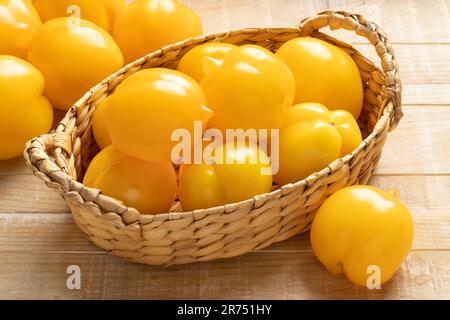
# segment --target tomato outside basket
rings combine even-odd
[[[401,83],[393,50],[384,32],[374,23],[368,21],[360,15],[339,11],[326,11],[300,21],[300,27],[282,28],[248,28],[202,36],[167,46],[124,67],[87,92],[80,100],[73,105],[53,132],[35,138],[28,142],[24,155],[34,174],[62,196],[70,208],[75,222],[85,235],[98,246],[113,255],[146,264],[167,266],[232,257],[261,249],[300,233],[308,231],[316,211],[328,196],[343,187],[356,184],[366,184],[379,160],[388,132],[394,129],[402,117],[401,102]],[[141,214],[135,209],[126,206],[120,201],[102,194],[100,190],[85,187],[80,181],[91,160],[98,151],[92,132],[92,121],[95,108],[127,77],[140,70],[155,67],[176,68],[181,57],[194,47],[209,42],[226,42],[238,45],[247,44],[257,44],[274,52],[285,42],[298,36],[310,36],[324,40],[347,51],[357,64],[364,84],[364,105],[359,124],[365,138],[361,145],[351,153],[333,162],[329,166],[301,181],[283,186],[270,193],[256,196],[245,201],[207,209],[183,213],[177,201],[170,212],[153,215]],[[350,45],[318,31],[328,25],[331,30],[342,29],[349,30],[366,39],[374,46],[381,61],[381,69]]]

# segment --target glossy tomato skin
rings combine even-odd
[[[47,21],[39,28],[31,44],[27,59],[42,72],[46,80],[45,94],[56,108],[63,110],[67,110],[91,88],[112,73],[123,66],[123,58],[119,48],[108,33],[91,22],[83,20],[75,20],[71,21],[67,18],[58,18]],[[79,22],[79,26],[74,26],[74,21]]]
[[[297,123],[284,128],[280,133],[279,146],[279,170],[274,177],[274,180],[280,185],[297,182],[306,178],[310,175],[323,169],[340,156],[342,143],[342,139],[336,128],[326,121],[320,120],[311,120]]]
[[[177,70],[181,71],[191,77],[199,83],[202,81],[209,66],[210,64],[215,62],[210,59],[221,61],[224,55],[237,47],[232,44],[217,42],[211,42],[213,43],[208,43],[198,46],[191,50],[183,56],[178,65]]]
[[[329,111],[324,105],[312,102],[303,103],[295,105],[287,109],[285,116],[285,121],[284,125],[287,126],[304,121],[319,120],[323,120],[328,122],[336,128],[342,137],[342,141],[341,156],[344,156],[350,153],[360,145],[362,141],[362,135],[358,125],[355,119],[348,111],[340,110]]]
[[[354,151],[362,142],[362,135],[359,127],[356,121],[350,113],[344,110],[337,110],[330,112],[330,123],[335,126],[341,135],[343,144],[342,142],[341,156],[344,156]]]
[[[192,164],[182,165],[180,170],[179,195],[181,205],[184,211],[191,211],[197,209],[208,208],[241,201],[252,198],[253,196],[263,194],[271,191],[272,179],[269,158],[255,145],[251,144],[246,146],[232,147],[225,145],[224,150],[225,154],[221,163],[214,163]]]
[[[287,109],[285,115],[284,127],[287,127],[303,121],[321,120],[328,121],[330,120],[330,112],[327,107],[322,104],[314,102],[308,102],[304,103],[298,104]]]
[[[100,149],[104,149],[112,144],[106,125],[105,118],[105,113],[107,104],[107,100],[103,100],[97,107],[94,114],[92,126],[93,132],[94,137],[97,144]]]
[[[86,186],[101,190],[104,194],[118,199],[124,202],[125,205],[135,208],[143,214],[153,214],[169,212],[175,197],[177,187],[176,174],[174,169],[170,162],[156,163],[151,163],[136,159],[120,152],[113,146],[109,146],[101,151],[92,161],[87,171],[83,181]]]
[[[128,5],[124,11],[118,18],[115,23],[112,34],[122,50],[127,63],[131,62],[145,55],[153,52],[167,45],[181,41],[190,38],[199,36],[203,34],[202,26],[199,18],[195,12],[177,0],[138,0]]]
[[[313,101],[326,105],[331,110],[335,110],[340,109],[349,111],[357,120],[361,112],[363,101],[363,86],[360,74],[358,68],[352,58],[343,50],[324,41],[309,37],[294,38],[282,45],[276,54],[282,60],[288,65],[294,75],[296,83],[296,87],[295,104]]]
[[[206,101],[202,90],[194,80],[180,72],[174,70],[159,68],[153,68],[140,71],[134,74],[121,83],[113,94],[105,100],[105,124],[112,142],[120,151],[140,159],[155,162],[176,161],[171,158],[172,149],[178,142],[172,140],[172,135],[177,130],[188,130],[190,137],[194,137],[194,121],[201,121],[203,130],[212,113],[206,106]]]
[[[107,31],[111,31],[116,18],[125,8],[125,0],[68,0],[33,0],[33,5],[38,12],[43,22],[60,17],[67,17],[78,13],[80,14],[79,18],[90,21]],[[77,11],[69,10],[74,8],[73,6],[78,7]]]
[[[29,1],[25,0],[0,0],[0,55],[12,55],[26,60],[26,58],[30,43],[36,31],[41,24],[41,20],[38,14]]]
[[[237,48],[224,55],[223,62],[214,69],[210,70],[205,76],[201,84],[206,96],[208,103],[214,114],[209,124],[209,128],[216,128],[225,132],[226,129],[279,129],[283,122],[283,115],[286,109],[291,106],[294,98],[295,90],[294,78],[291,72],[283,62],[268,50],[256,45],[245,45]]]
[[[410,250],[413,238],[413,222],[409,211],[395,196],[371,186],[352,186],[337,191],[324,202],[318,211],[313,222],[310,235],[313,251],[321,263],[333,274],[345,274],[350,281],[361,286],[366,286],[368,278],[372,274],[371,266],[379,267],[381,284],[389,280],[398,269]]]
[[[13,158],[22,154],[25,147],[25,143],[34,137],[46,133],[50,130],[53,120],[53,113],[52,108],[49,102],[42,94],[45,82],[41,73],[33,66],[29,63],[16,57],[4,55],[0,55],[0,136],[5,140],[0,143],[0,160]]]

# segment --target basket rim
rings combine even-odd
[[[353,152],[337,159],[321,170],[310,175],[302,180],[284,185],[273,191],[264,194],[256,195],[252,198],[238,202],[214,207],[188,211],[151,214],[141,214],[136,209],[128,207],[119,200],[102,194],[100,190],[84,186],[82,183],[72,178],[68,172],[54,161],[43,145],[43,141],[52,141],[55,135],[67,135],[70,139],[76,132],[77,126],[69,127],[65,124],[71,119],[77,119],[79,113],[91,108],[86,108],[95,95],[101,92],[122,75],[129,72],[134,73],[133,69],[141,67],[173,50],[178,50],[189,45],[198,45],[202,43],[220,41],[226,39],[234,34],[283,33],[287,31],[295,32],[302,36],[298,27],[269,27],[267,28],[239,28],[214,33],[184,40],[164,47],[126,65],[87,91],[67,112],[55,130],[50,133],[36,137],[28,142],[24,153],[27,163],[38,177],[42,179],[46,178],[48,182],[58,184],[61,192],[65,193],[70,191],[68,188],[71,183],[81,184],[81,187],[101,196],[105,199],[111,199],[116,203],[120,203],[123,207],[122,213],[116,211],[120,216],[129,211],[139,215],[139,219],[131,219],[135,222],[140,223],[140,219],[149,220],[172,220],[193,217],[220,214],[231,212],[238,207],[249,207],[253,209],[259,208],[269,201],[278,199],[282,196],[298,190],[303,190],[309,185],[322,178],[330,175],[353,160],[360,153],[382,132],[391,125],[391,119],[394,115],[395,108],[399,106],[394,95],[386,96],[382,104],[383,111],[376,123],[372,131]],[[45,160],[55,163],[54,169],[63,175],[64,183],[52,178],[51,172],[41,172],[41,166],[36,162]],[[354,50],[364,57],[361,53],[350,44],[339,40],[331,36],[316,31],[311,37],[319,34],[341,43],[347,44]],[[33,153],[36,148],[42,148],[39,159],[33,158]],[[122,219],[126,227],[131,224]],[[375,66],[383,75],[384,71]],[[100,204],[96,203],[105,212]]]

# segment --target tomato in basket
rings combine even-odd
[[[355,119],[348,111],[340,110],[329,111],[324,105],[317,103],[313,103],[304,103],[293,106],[286,111],[285,121],[284,126],[288,126],[302,121],[317,120],[319,119],[324,120],[336,127],[342,138],[341,156],[348,154],[361,144],[362,140],[362,135],[359,127]]]
[[[274,176],[274,180],[280,185],[297,182],[304,179],[313,173],[323,169],[340,156],[342,145],[342,138],[337,128],[328,122],[323,120],[313,120],[295,123],[282,129],[280,133],[279,146],[279,168],[278,173]]]
[[[340,48],[319,39],[308,37],[302,37],[293,39],[283,44],[277,52],[277,56],[287,64],[292,71],[294,75],[296,83],[296,89],[295,104],[312,101],[324,104],[331,110],[342,109],[348,111],[357,119],[361,112],[363,101],[363,87],[360,74],[357,66],[352,57]]]
[[[132,156],[143,160],[155,162],[176,161],[172,157],[172,149],[178,142],[171,137],[178,132],[187,133],[193,138],[195,131],[195,121],[201,124],[199,134],[201,135],[212,113],[207,107],[204,95],[199,85],[191,78],[178,71],[161,68],[154,68],[140,71],[132,75],[122,82],[113,94],[105,99],[104,121],[111,141],[119,150]]]
[[[143,214],[149,214],[169,212],[176,194],[177,184],[175,170],[170,162],[152,163],[133,158],[120,152],[113,146],[109,146],[100,152],[92,161],[87,171],[83,181],[86,186],[99,189],[106,195],[117,198],[125,203],[125,205],[132,207],[138,210]]]
[[[270,160],[264,152],[254,144],[249,144],[241,145],[231,142],[216,148],[210,149],[211,159],[207,159],[203,164],[192,164],[182,165],[180,172],[179,192],[180,204],[184,211],[207,208],[241,201],[252,198],[253,196],[266,193],[271,191],[272,182],[271,167]]]
[[[215,68],[214,64],[218,63],[222,60],[224,55],[237,47],[232,44],[217,42],[205,43],[207,44],[200,45],[191,50],[183,56],[178,65],[177,70],[178,70],[190,76],[194,79],[200,84],[210,67]]]
[[[291,71],[279,58],[266,49],[256,45],[244,45],[234,49],[224,55],[215,68],[211,67],[201,82],[209,107],[215,112],[209,123],[209,127],[218,129],[224,132],[228,129],[279,129],[282,125],[285,110],[292,105],[295,93],[295,81]]]

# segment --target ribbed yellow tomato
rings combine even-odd
[[[373,286],[379,276],[381,284],[389,280],[398,269],[410,250],[413,238],[413,222],[409,211],[395,196],[371,186],[353,186],[339,190],[328,198],[322,205],[318,211],[313,222],[310,235],[313,251],[321,263],[333,274],[345,274],[351,282],[361,286],[366,286],[369,280]]]
[[[339,133],[341,134],[342,140],[341,156],[348,154],[360,145],[362,141],[362,136],[358,125],[353,116],[348,112],[344,110],[329,111],[323,104],[309,102],[296,105],[288,109],[286,113],[285,126],[288,126],[303,121],[317,120],[320,119],[326,121],[335,126]]]
[[[313,101],[321,103],[325,105],[331,110],[341,109],[348,111],[357,119],[361,112],[363,101],[363,87],[360,74],[358,68],[352,58],[343,50],[324,41],[309,37],[302,37],[293,39],[283,44],[277,52],[277,56],[287,64],[294,74],[296,82],[296,89],[295,104]]]
[[[115,92],[104,101],[106,105],[104,113],[107,130],[114,145],[121,151],[137,158],[144,160],[158,162],[171,160],[172,148],[177,144],[172,139],[172,134],[177,130],[187,130],[193,138],[194,134],[194,121],[200,121],[204,130],[212,113],[206,106],[206,101],[199,85],[191,78],[178,71],[159,68],[154,68],[137,72],[128,78],[119,86]]]
[[[222,155],[217,162],[209,164],[207,163],[182,165],[178,193],[181,205],[184,211],[206,208],[237,202],[252,198],[253,196],[266,193],[271,191],[272,181],[270,161],[266,154],[255,145],[249,144],[246,146],[235,146],[233,142],[223,145]]]
[[[45,94],[56,108],[67,111],[86,91],[123,65],[123,58],[119,48],[107,32],[89,21],[64,18],[57,18],[44,23],[38,30],[35,37],[31,43],[27,59],[42,72],[46,80]],[[79,22],[78,26],[74,26],[74,22]]]
[[[93,22],[102,28],[108,31],[111,31],[115,19],[125,8],[125,0],[58,0],[33,0],[33,4],[44,23],[45,22],[53,18],[72,16]]]
[[[131,62],[164,46],[193,37],[200,36],[203,32],[202,26],[200,20],[194,11],[187,7],[177,0],[138,0],[128,5],[124,12],[117,19],[113,29],[113,35],[123,52],[126,62]]]
[[[0,0],[0,54],[5,55],[11,55],[26,59],[29,44],[32,39],[37,28],[41,25],[41,21],[39,15],[28,0]]]
[[[279,147],[279,170],[273,178],[279,185],[283,185],[296,182],[306,178],[311,174],[323,169],[340,156],[342,144],[342,138],[337,129],[328,122],[321,120],[314,120],[310,121],[299,122],[285,128],[280,132]]]
[[[204,76],[209,63],[214,63],[211,59],[222,61],[224,55],[232,50],[236,48],[236,46],[228,43],[212,42],[214,43],[208,43],[198,46],[186,53],[180,61],[176,69],[188,75],[200,83]]]
[[[190,80],[180,73],[167,69],[155,69],[152,71],[144,71],[138,72],[126,79],[116,88],[115,92],[119,91],[119,90],[141,84],[148,84],[153,81],[165,80],[177,82],[182,85],[189,85]],[[102,149],[106,147],[112,143],[106,126],[105,117],[105,109],[109,99],[105,99],[97,108],[93,120],[93,133],[99,147]],[[198,90],[198,86],[194,86],[193,90],[189,90],[189,94],[199,101],[204,101],[204,96],[201,90]],[[203,126],[206,126],[206,122],[209,118],[210,111],[205,108],[203,108],[205,118],[198,119],[205,122]],[[176,85],[172,89],[176,90]],[[182,79],[178,77],[182,75]]]
[[[52,108],[49,102],[42,94],[44,87],[44,79],[41,73],[29,63],[16,57],[4,55],[0,55],[0,135],[2,138],[0,145],[0,160],[12,158],[21,155],[25,147],[25,143],[30,139],[41,134],[47,133],[51,127],[53,119],[53,115]]]
[[[223,56],[223,60],[216,68],[212,68],[205,76],[201,84],[206,96],[209,107],[213,110],[214,114],[209,124],[210,128],[216,128],[224,131],[228,129],[269,129],[280,128],[283,122],[283,115],[287,107],[291,106],[294,98],[295,90],[295,84],[293,75],[284,63],[269,51],[261,47],[253,45],[245,45],[234,49]]]
[[[149,214],[164,213],[169,211],[176,194],[177,184],[175,171],[170,162],[158,163],[153,163],[147,162],[133,158],[120,152],[113,146],[109,146],[100,152],[92,161],[87,171],[83,181],[86,186],[99,189],[106,195],[116,198],[124,202],[125,205],[135,208],[144,214]]]

